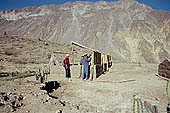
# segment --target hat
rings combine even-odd
[[[71,55],[67,54],[65,55],[68,57]]]

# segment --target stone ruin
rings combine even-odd
[[[163,62],[159,64],[158,69],[158,75],[166,78],[170,79],[170,62],[168,60],[164,60]]]

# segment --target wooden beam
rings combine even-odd
[[[53,53],[66,54],[71,54],[68,52],[57,51],[53,51]]]
[[[35,73],[31,73],[33,74],[25,74],[22,76],[9,77],[6,77],[0,78],[0,80],[4,81],[8,81],[11,80],[24,78],[34,76],[37,74]]]
[[[128,82],[137,81],[133,79],[131,80],[125,80],[118,82],[121,83]]]
[[[79,47],[82,48],[88,49],[92,51],[96,51],[92,49],[83,45],[73,41],[71,41],[71,45],[74,45]]]
[[[164,80],[169,81],[170,81],[170,79],[168,78],[163,77],[157,74],[155,74],[156,76]]]

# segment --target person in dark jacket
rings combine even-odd
[[[64,66],[66,73],[66,78],[70,78],[71,78],[70,69],[69,54],[67,54],[65,59],[64,60]],[[69,80],[70,80],[71,79],[69,79]]]

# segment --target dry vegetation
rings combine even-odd
[[[35,64],[48,63],[49,61],[50,56],[52,51],[62,50],[66,50],[70,47],[61,45],[48,42],[37,40],[20,38],[15,36],[10,37],[6,36],[7,37],[0,37],[0,58],[1,62],[8,62],[16,64]]]
[[[35,71],[36,67],[43,64],[48,64],[51,56],[51,52],[54,51],[60,51],[60,50],[64,51],[68,51],[70,47],[67,45],[63,46],[65,45],[56,44],[39,40],[28,39],[22,38],[15,36],[7,36],[3,37],[0,37],[0,72],[6,72],[15,73],[19,71]],[[62,57],[62,56],[58,54],[56,57]]]

